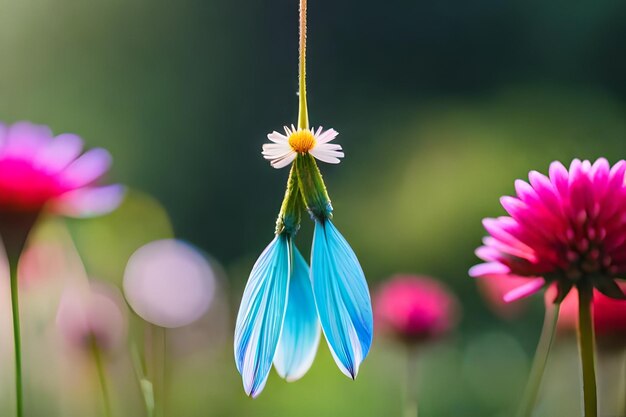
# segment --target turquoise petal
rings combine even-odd
[[[294,381],[302,377],[310,368],[315,357],[321,333],[309,273],[309,267],[297,248],[293,246],[293,269],[289,285],[288,305],[281,337],[276,355],[274,359],[274,365],[279,375],[288,381]]]
[[[343,373],[352,378],[356,377],[360,365],[369,351],[373,334],[373,323],[371,301],[365,277],[357,258],[352,249],[330,220],[316,221],[311,259],[311,272],[314,295],[321,324],[330,349],[337,364]]]
[[[281,333],[287,305],[287,293],[289,281],[291,241],[286,235],[277,235],[259,257],[250,274],[243,296],[237,318],[234,342],[235,357],[237,368],[242,376],[245,393],[252,397],[256,397],[263,389],[268,377]]]

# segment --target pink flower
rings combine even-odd
[[[391,278],[379,288],[374,298],[374,316],[379,328],[394,335],[407,342],[418,342],[437,338],[449,332],[456,325],[458,310],[458,302],[452,293],[442,284],[434,279],[422,276],[399,275]]]
[[[554,301],[562,300],[573,286],[592,286],[609,297],[622,298],[623,294],[615,280],[626,272],[626,187],[625,182],[626,162],[620,161],[611,168],[607,160],[601,157],[594,164],[576,159],[572,162],[569,171],[559,162],[551,163],[548,177],[532,170],[529,175],[530,183],[519,180],[515,182],[516,197],[502,197],[501,203],[510,216],[503,216],[496,219],[486,219],[482,222],[490,235],[483,240],[484,245],[477,249],[476,254],[486,262],[470,269],[470,276],[477,277],[505,278],[509,277],[525,278],[525,283],[507,292],[503,298],[508,302],[537,292],[551,283],[556,283],[558,290]]]
[[[80,217],[101,214],[111,211],[120,203],[123,191],[120,185],[97,186],[93,184],[108,171],[111,161],[109,153],[103,149],[92,149],[81,155],[83,144],[78,135],[64,134],[54,137],[48,127],[35,125],[27,122],[19,122],[10,126],[0,125],[0,212],[39,212],[46,204],[54,211],[67,215]]]
[[[91,282],[88,288],[78,288],[72,287],[65,290],[62,296],[57,314],[56,321],[59,331],[69,345],[77,349],[87,351],[95,345],[99,349],[108,352],[114,351],[122,346],[127,333],[127,313],[125,304],[118,289],[108,284]]]

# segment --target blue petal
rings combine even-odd
[[[277,352],[274,360],[274,364],[279,375],[289,381],[294,381],[302,377],[310,368],[314,360],[319,342],[321,332],[309,275],[309,267],[297,248],[293,246],[293,269],[289,285],[288,305],[283,328]]]
[[[358,372],[359,366],[369,351],[373,334],[373,323],[371,301],[365,277],[357,258],[349,245],[330,220],[316,221],[313,243],[311,267],[313,290],[321,324],[330,349],[337,364],[343,373],[350,377],[355,378]]]
[[[245,289],[237,318],[234,341],[235,358],[238,370],[242,376],[245,393],[255,398],[263,389],[266,383],[279,340],[287,306],[287,293],[289,280],[291,240],[285,235],[277,235],[259,257],[252,270]]]

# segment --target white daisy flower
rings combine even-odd
[[[344,155],[341,145],[328,143],[337,138],[338,132],[333,129],[322,131],[322,127],[316,129],[297,129],[291,124],[291,128],[284,126],[285,135],[275,131],[267,135],[268,139],[272,142],[264,144],[262,153],[265,159],[269,160],[271,164],[274,168],[279,169],[288,166],[296,157],[298,153],[304,154],[308,152],[317,159],[324,162],[334,164],[338,164]]]

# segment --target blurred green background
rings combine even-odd
[[[447,283],[458,294],[464,310],[458,333],[446,341],[424,349],[419,364],[420,416],[510,416],[518,400],[541,325],[542,301],[534,300],[520,318],[501,321],[487,307],[466,270],[477,261],[472,252],[483,235],[480,218],[502,214],[497,197],[513,192],[513,181],[534,169],[546,172],[550,161],[606,156],[612,163],[626,155],[626,1],[548,1],[449,0],[436,2],[319,1],[309,4],[308,83],[311,124],[338,129],[347,158],[338,166],[322,166],[335,209],[336,222],[360,258],[372,289],[382,280],[396,272],[431,274]],[[169,337],[184,340],[171,353],[168,406],[172,416],[400,416],[404,364],[401,348],[379,337],[356,382],[349,381],[336,369],[324,342],[311,372],[300,382],[288,385],[273,374],[259,400],[245,398],[232,356],[233,319],[251,264],[271,238],[288,171],[271,169],[260,153],[266,134],[296,120],[297,111],[297,1],[33,0],[0,0],[0,120],[11,122],[24,119],[51,126],[55,133],[77,132],[91,146],[105,146],[115,157],[111,178],[136,190],[118,212],[100,219],[69,222],[70,231],[90,274],[119,284],[129,254],[150,240],[176,235],[201,247],[223,266],[220,298],[204,320],[186,333],[175,331]],[[577,414],[579,399],[575,347],[567,337],[559,338],[536,415],[569,416]],[[31,365],[27,397],[37,397],[31,416],[98,416],[98,395],[78,406],[64,385],[37,383],[44,369]],[[139,394],[123,357],[110,359],[116,412],[121,416],[141,415]],[[4,356],[1,369],[0,410],[12,409],[10,355]],[[299,238],[299,247],[307,254],[311,231],[306,224]],[[183,343],[193,331],[206,335],[191,347]],[[618,376],[606,377],[611,387],[623,383]],[[620,359],[606,354],[607,370]],[[43,355],[31,344],[29,356]],[[605,413],[616,413],[607,400]]]

